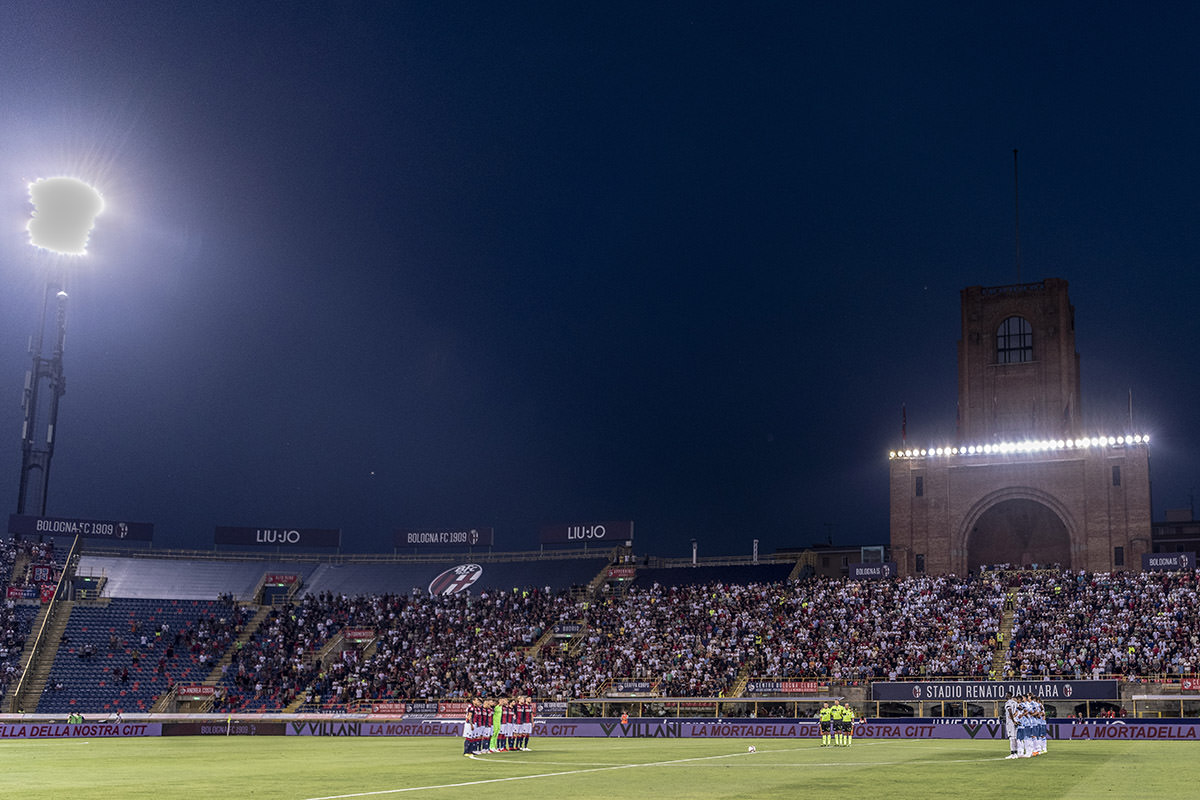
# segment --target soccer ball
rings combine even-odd
[[[756,752],[756,747],[753,745],[749,745],[748,748],[748,752],[752,753]]]

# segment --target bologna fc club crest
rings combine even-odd
[[[443,572],[433,579],[429,585],[428,590],[431,595],[453,595],[465,590],[475,583],[481,577],[483,570],[479,564],[462,564]]]

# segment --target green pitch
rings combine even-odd
[[[662,740],[534,739],[532,752],[499,754],[470,759],[461,756],[461,742],[450,738],[168,737],[160,739],[0,741],[0,798],[95,798],[172,800],[246,798],[285,800],[408,798],[469,798],[473,800],[570,800],[628,798],[713,798],[884,797],[888,800],[1035,797],[1039,800],[1109,798],[1171,798],[1200,796],[1200,783],[1188,767],[1199,754],[1195,744],[1162,742],[1051,742],[1047,756],[1007,761],[1007,741],[858,741],[850,748],[822,748],[807,740]]]

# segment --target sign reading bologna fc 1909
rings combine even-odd
[[[429,585],[428,590],[431,595],[453,595],[466,590],[478,581],[483,573],[483,568],[477,564],[462,564],[441,573],[433,579]]]
[[[65,536],[79,536],[117,540],[152,541],[154,524],[105,520],[60,518],[10,514],[9,523],[9,533],[14,535]]]
[[[214,544],[221,544],[282,547],[310,547],[333,548],[340,547],[341,529],[260,528],[216,526],[214,536]]]
[[[896,577],[897,573],[897,562],[883,562],[881,563],[853,563],[849,565],[849,576],[852,580],[875,579],[884,579]]]
[[[542,544],[560,543],[584,544],[597,543],[608,545],[616,545],[633,538],[633,521],[610,521],[606,522],[550,526],[542,527],[540,540]]]
[[[1195,569],[1197,564],[1195,552],[1176,552],[1172,553],[1142,553],[1143,571],[1185,571]]]
[[[469,528],[471,529],[394,530],[394,547],[399,548],[414,548],[437,549],[484,546],[491,547],[494,542],[494,530],[490,527]]]

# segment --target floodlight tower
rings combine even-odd
[[[84,182],[71,178],[60,177],[36,181],[28,187],[34,210],[27,228],[32,245],[45,252],[50,261],[38,329],[30,344],[32,366],[25,379],[23,398],[22,460],[17,507],[17,514],[32,513],[45,516],[48,491],[50,466],[54,450],[59,404],[65,389],[63,363],[66,329],[67,294],[65,290],[66,262],[68,257],[85,255],[88,237],[95,218],[103,210],[103,201],[98,191]],[[53,348],[49,356],[44,355],[47,324],[52,312],[54,321]],[[47,422],[44,437],[39,432],[38,421],[44,402]],[[48,397],[41,392],[45,381]]]

